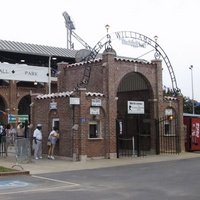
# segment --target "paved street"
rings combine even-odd
[[[48,200],[62,199],[79,200],[86,200],[90,199],[101,200],[163,200],[173,199],[174,200],[195,200],[200,198],[199,185],[200,175],[199,171],[200,163],[200,158],[190,158],[192,159],[187,159],[150,163],[137,164],[137,165],[132,164],[124,166],[119,166],[106,168],[90,169],[71,171],[40,174],[29,176],[23,176],[1,177],[0,184],[0,199],[8,200],[35,200],[39,199]]]

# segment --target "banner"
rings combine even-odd
[[[34,66],[23,64],[14,64],[0,63],[0,79],[5,80],[15,80],[19,81],[40,82],[44,82],[48,83],[49,79],[48,78],[48,67],[42,67]]]

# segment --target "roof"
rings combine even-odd
[[[73,93],[73,91],[67,91],[65,92],[54,93],[48,94],[40,94],[36,96],[36,99],[49,99],[63,97],[70,97]],[[94,92],[86,92],[86,96],[99,97],[103,97],[104,95],[102,93]]]
[[[152,64],[151,62],[141,59],[139,59],[129,58],[120,56],[119,57],[115,57],[116,62],[117,61],[130,62],[136,63],[147,64]],[[95,58],[94,60],[84,61],[83,61],[76,63],[69,64],[67,67],[69,68],[70,67],[80,66],[90,63],[95,63],[100,62],[104,59],[100,58]]]
[[[69,91],[65,92],[56,93],[48,94],[41,94],[36,97],[36,99],[45,99],[50,98],[51,100],[51,98],[66,97],[70,97],[70,96],[73,92],[74,91],[69,92]]]
[[[169,96],[164,96],[164,100],[175,101],[177,100],[177,97]]]
[[[66,57],[75,58],[76,50],[72,50],[58,47],[54,47],[42,45],[33,44],[18,42],[2,40],[0,40],[0,51],[9,52],[19,53],[30,54],[38,55],[43,56],[55,56]]]

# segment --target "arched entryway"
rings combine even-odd
[[[117,150],[118,156],[130,156],[135,155],[140,156],[151,152],[154,147],[153,146],[154,142],[152,142],[153,136],[152,138],[153,114],[153,109],[150,102],[150,98],[151,100],[153,95],[152,93],[152,89],[148,80],[141,74],[135,72],[131,72],[124,76],[120,83],[118,87],[117,95],[118,99],[117,104],[117,123],[116,121],[117,127]],[[133,106],[133,109],[130,113],[131,106]]]
[[[7,116],[6,109],[7,107],[4,99],[1,95],[0,98],[0,124],[6,124],[7,122]]]
[[[23,97],[20,101],[18,105],[18,114],[21,115],[28,115],[30,119],[30,111],[31,97],[30,95],[27,95]]]

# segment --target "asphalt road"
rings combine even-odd
[[[183,160],[154,163],[131,165],[99,169],[85,170],[45,174],[41,174],[38,176],[22,176],[0,177],[0,200],[63,200],[125,200],[196,200],[200,198],[200,158],[192,158]]]

